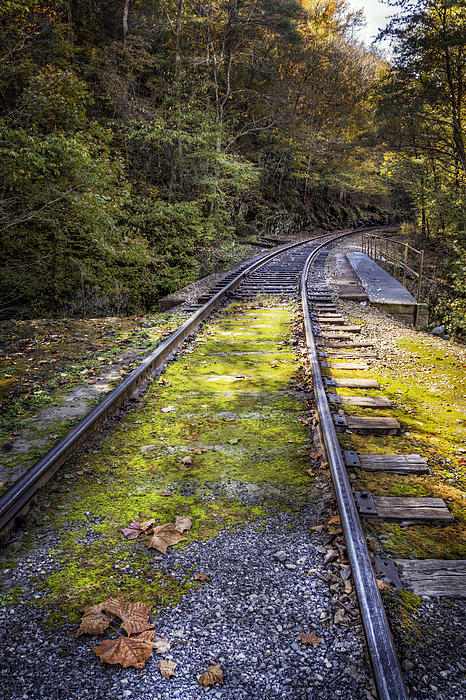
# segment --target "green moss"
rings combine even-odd
[[[215,537],[220,531],[259,519],[260,524],[278,508],[296,513],[309,498],[310,481],[306,471],[312,443],[310,429],[299,420],[306,416],[306,406],[295,384],[297,362],[286,341],[292,320],[290,305],[254,308],[247,304],[245,309],[229,307],[205,327],[189,348],[167,367],[159,382],[152,383],[139,407],[105,434],[97,448],[72,461],[45,491],[44,500],[48,502],[48,525],[60,531],[59,543],[53,554],[55,569],[42,585],[42,604],[55,611],[52,621],[58,624],[63,617],[75,620],[80,607],[118,593],[132,600],[145,600],[155,609],[176,603],[192,584],[192,571],[161,572],[155,551],[147,549],[143,536],[135,541],[126,541],[120,530],[133,519],[155,518],[158,524],[172,521],[179,514],[189,515],[194,522],[187,541],[177,547],[189,547],[190,542]],[[190,455],[193,463],[186,465],[179,460]]]
[[[416,453],[428,458],[431,474],[424,476],[404,476],[356,470],[357,479],[353,486],[359,490],[367,490],[375,495],[394,496],[423,496],[443,498],[457,521],[454,525],[440,529],[432,526],[415,526],[402,531],[397,524],[381,522],[367,527],[374,530],[385,539],[384,547],[396,556],[405,557],[414,554],[419,557],[458,558],[465,557],[465,528],[466,512],[464,498],[465,459],[461,450],[466,441],[466,414],[464,365],[457,352],[449,346],[438,350],[424,334],[418,334],[415,341],[410,337],[397,340],[400,354],[388,359],[394,366],[377,365],[378,372],[365,372],[358,375],[376,378],[383,391],[354,389],[337,390],[343,395],[386,395],[395,404],[388,414],[398,419],[404,431],[402,435],[385,437],[350,435],[340,435],[340,444],[347,449],[353,449],[362,454],[403,454]],[[377,416],[387,415],[387,411],[345,406],[345,412],[352,415]],[[346,371],[332,371],[333,376],[350,376]]]
[[[422,601],[419,597],[407,590],[400,590],[398,591],[384,591],[382,595],[385,607],[391,626],[404,640],[407,644],[419,644],[423,636],[427,631],[422,624],[418,612]]]

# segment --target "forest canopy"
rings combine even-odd
[[[395,44],[391,62],[359,43],[356,33],[364,18],[343,0],[99,0],[13,0],[0,7],[0,222],[1,230],[0,315],[4,316],[129,313],[153,308],[160,297],[201,276],[239,259],[245,244],[261,232],[276,233],[410,219],[419,222],[423,235],[448,239],[458,261],[464,249],[464,67],[465,3],[432,0],[393,2],[395,15],[386,31]]]

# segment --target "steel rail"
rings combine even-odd
[[[310,314],[307,283],[310,267],[316,256],[328,243],[324,243],[312,252],[305,263],[301,277],[301,296],[308,356],[311,368],[314,393],[319,416],[321,432],[331,471],[356,592],[358,599],[374,677],[380,700],[407,700],[407,694],[388,622],[373,571],[370,558],[338,440],[327,397],[321,372],[316,344],[314,338]]]
[[[123,380],[71,429],[41,458],[0,497],[0,541],[5,540],[13,523],[27,508],[40,489],[70,457],[79,445],[89,438],[116,410],[119,406],[139,389],[141,385],[150,380],[162,369],[184,340],[193,333],[204,320],[218,307],[228,294],[236,289],[247,276],[278,255],[289,250],[334,235],[329,233],[281,246],[257,259],[194,313],[175,331],[153,351]],[[354,231],[336,232],[338,236],[354,234],[364,229]],[[363,230],[373,230],[380,227],[371,227]]]

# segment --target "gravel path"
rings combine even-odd
[[[210,580],[183,598],[181,603],[153,620],[158,635],[168,637],[173,647],[164,657],[177,662],[176,676],[169,681],[162,678],[156,666],[161,657],[154,656],[147,662],[145,671],[100,665],[91,648],[102,638],[74,637],[76,626],[50,631],[40,610],[25,603],[0,609],[0,631],[4,656],[0,670],[2,681],[0,697],[15,700],[87,698],[190,699],[208,696],[218,698],[269,698],[310,699],[337,697],[354,700],[373,697],[368,667],[364,657],[361,629],[358,621],[333,624],[338,597],[328,588],[337,577],[321,565],[325,549],[323,535],[309,532],[321,507],[310,501],[298,516],[281,513],[261,523],[248,524],[239,531],[225,531],[215,538],[169,554],[163,561],[163,567],[171,572],[188,567],[207,573]],[[46,545],[34,547],[21,566],[9,573],[12,586],[29,582],[31,597],[35,595],[30,573],[40,576],[50,568],[49,548],[51,541]],[[206,691],[198,686],[197,677],[212,663],[220,663],[225,675],[225,685]],[[297,641],[298,633],[314,631],[323,639],[318,647],[306,646]]]

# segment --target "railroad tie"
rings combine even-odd
[[[381,389],[378,381],[372,378],[349,377],[347,378],[335,378],[330,382],[328,382],[328,385],[343,388]]]
[[[400,577],[404,588],[411,590],[416,596],[445,596],[457,598],[466,598],[466,560],[440,560],[434,559],[414,560],[398,559],[394,561],[400,572]]]
[[[356,396],[341,396],[337,394],[329,394],[328,397],[331,402],[341,405],[354,406],[373,408],[391,408],[393,403],[386,397]]]
[[[402,522],[407,525],[424,524],[438,524],[443,525],[452,524],[454,520],[443,499],[427,497],[396,497],[374,496],[368,492],[361,492],[355,491],[354,496],[361,517],[373,517],[388,521]]]
[[[366,471],[377,472],[384,472],[404,475],[415,474],[424,474],[429,473],[429,469],[427,459],[418,454],[408,454],[404,455],[392,454],[372,455],[374,454],[359,454],[353,450],[345,450],[343,453],[345,464],[348,468],[359,468]]]
[[[377,436],[392,435],[397,435],[401,428],[400,423],[395,419],[391,417],[373,417],[347,416],[339,414],[335,414],[334,419],[335,424],[339,427],[346,428],[351,432],[363,435],[373,435]]]

